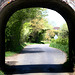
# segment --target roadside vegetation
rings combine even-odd
[[[5,75],[4,72],[3,73],[0,69],[0,75]]]
[[[43,43],[41,42],[44,38],[45,34],[47,30],[51,30],[52,28],[52,27],[49,23],[48,25],[48,21],[43,17],[47,16],[46,11],[46,9],[44,8],[25,8],[27,9],[23,9],[19,10],[16,12],[10,17],[8,22],[7,23],[5,31],[5,56],[10,56],[15,54],[21,52],[21,51],[24,47],[25,46],[27,45],[25,44],[32,43]]]
[[[45,20],[45,16],[48,16],[46,10],[48,9],[44,8],[25,8],[27,9],[23,9],[19,10],[16,12],[10,17],[8,22],[7,23],[5,31],[5,55],[6,57],[11,56],[15,54],[20,53],[23,48],[27,45],[38,44],[50,44],[50,47],[58,48],[58,49],[62,50],[67,53],[68,56],[69,54],[68,55],[69,50],[68,44],[69,38],[68,40],[69,32],[67,26],[67,24],[63,24],[60,28],[61,29],[55,30],[53,26],[54,25],[49,24],[47,20],[46,18]],[[53,38],[55,37],[56,34],[58,37],[57,39]]]
[[[65,54],[66,52],[68,57],[69,55],[69,33],[68,29],[67,24],[66,24],[62,25],[62,26],[58,33],[58,38],[56,39],[51,39],[50,46],[51,47],[59,49],[65,52]]]
[[[23,9],[19,10],[13,14],[12,15],[9,19],[9,21],[7,23],[5,31],[5,57],[11,56],[16,54],[20,53],[23,48],[28,45],[37,44],[51,44],[48,46],[59,49],[65,52],[65,54],[66,52],[68,57],[67,58],[69,57],[69,31],[66,23],[62,25],[61,25],[60,29],[55,30],[53,25],[49,24],[46,18],[44,17],[48,16],[47,12],[45,11],[48,9],[44,8],[25,8],[27,9]],[[3,74],[0,70],[0,74],[3,75]],[[55,37],[55,36],[57,36],[56,40]]]
[[[61,38],[61,40],[59,37],[58,39],[53,41],[54,40],[51,40],[50,47],[56,48],[61,50],[65,52],[65,54],[66,52],[69,57],[69,46],[70,45],[66,44],[66,40],[65,40]],[[64,40],[64,45],[63,43]],[[61,44],[61,42],[62,42],[62,43]]]

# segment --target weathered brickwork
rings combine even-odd
[[[1,11],[3,7],[4,7],[8,4],[13,1],[16,1],[14,0],[0,0],[0,11]]]
[[[55,1],[60,1],[64,2],[69,5],[75,10],[75,0],[57,0]],[[13,1],[16,1],[14,0],[0,0],[0,12],[2,8],[8,4]]]

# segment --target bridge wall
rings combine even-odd
[[[0,4],[0,65],[2,70],[4,70],[4,67],[3,69],[5,62],[5,30],[6,24],[12,14],[18,10],[25,8],[32,7],[39,7],[48,8],[56,11],[63,16],[63,17],[66,21],[68,25],[69,31],[69,54],[70,58],[69,56],[70,60],[70,64],[73,65],[71,64],[75,63],[74,58],[75,60],[75,44],[74,46],[75,39],[74,41],[75,37],[75,34],[74,36],[75,33],[74,34],[75,29],[75,12],[71,6],[69,6],[67,2],[66,1],[66,0],[65,1],[65,2],[62,0],[0,0],[1,1]]]

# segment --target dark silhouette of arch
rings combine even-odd
[[[4,70],[5,64],[5,36],[4,38],[5,34],[5,30],[6,24],[12,14],[18,10],[25,8],[37,7],[41,7],[51,9],[56,11],[61,14],[66,21],[68,25],[69,31],[69,57],[70,61],[69,61],[72,68],[73,68],[73,63],[75,63],[74,59],[75,61],[75,49],[74,51],[75,47],[75,44],[74,46],[75,39],[74,41],[75,37],[74,33],[75,27],[75,13],[73,9],[67,4],[66,3],[59,0],[16,0],[11,2],[10,2],[7,4],[1,9],[0,10],[0,66],[2,70]]]

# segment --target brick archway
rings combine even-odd
[[[1,10],[0,15],[0,63],[1,69],[4,69],[5,63],[5,30],[6,24],[11,15],[18,10],[22,9],[22,8],[37,7],[41,7],[51,9],[56,11],[62,15],[66,21],[68,25],[69,31],[69,54],[70,58],[69,56],[70,62],[71,66],[72,65],[74,61],[73,61],[75,57],[74,58],[75,53],[74,48],[75,50],[75,47],[73,43],[75,42],[74,38],[75,39],[74,31],[75,29],[75,13],[73,9],[68,5],[66,3],[59,0],[13,0],[15,1],[10,0],[13,2],[8,2],[7,5],[6,5],[1,9],[0,10]]]

